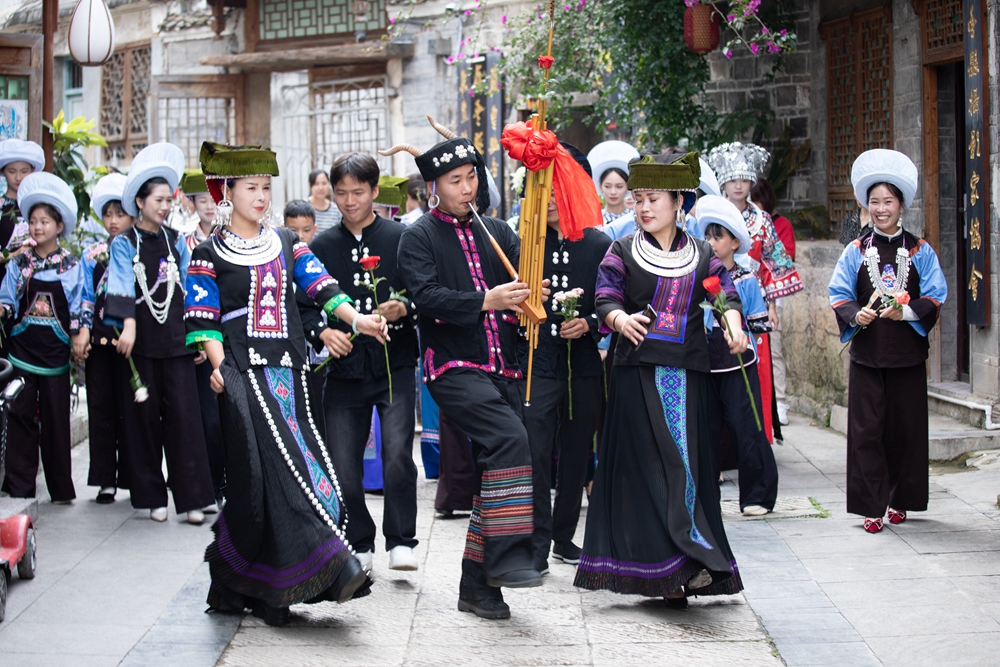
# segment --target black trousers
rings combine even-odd
[[[88,476],[88,486],[128,488],[126,454],[126,446],[124,438],[124,415],[133,406],[133,396],[129,386],[130,373],[127,360],[111,345],[93,345],[86,361],[86,377],[89,431],[90,466]]]
[[[373,408],[377,408],[381,426],[384,500],[383,529],[386,551],[399,546],[415,547],[418,543],[415,538],[417,509],[416,492],[417,469],[413,460],[412,449],[415,430],[415,378],[413,366],[393,370],[393,401],[389,403],[388,377],[357,380],[336,379],[328,375],[324,395],[324,405],[328,437],[328,448],[340,481],[341,492],[349,519],[346,529],[348,540],[358,552],[375,551],[376,526],[366,506],[364,484],[364,450],[371,429]]]
[[[533,542],[535,554],[542,559],[547,559],[551,542],[560,543],[572,540],[578,524],[588,463],[599,419],[603,393],[603,377],[573,378],[573,418],[569,419],[569,386],[567,380],[533,377],[531,405],[524,407],[524,421],[531,449],[534,523]],[[552,461],[554,452],[558,454],[558,466],[556,476],[554,509],[550,494],[552,483]]]
[[[740,509],[756,504],[773,511],[778,491],[778,472],[772,448],[763,430],[758,430],[742,374],[739,370],[708,374],[713,407],[716,412],[710,420],[710,436],[718,468],[722,459],[721,445],[724,426],[728,424],[731,438],[735,447],[739,475]],[[746,366],[747,377],[750,383],[762,427],[764,420],[757,365]],[[715,474],[719,474],[720,470],[716,469]]]
[[[209,467],[214,495],[217,500],[223,498],[226,484],[226,465],[218,396],[211,388],[210,380],[213,370],[211,363],[207,361],[194,366],[198,391],[198,399],[201,415],[201,422],[205,441]]]
[[[46,486],[52,501],[68,501],[76,497],[71,468],[70,401],[70,381],[69,372],[54,376],[45,376],[17,370],[15,377],[22,377],[26,385],[10,407],[8,415],[8,434],[6,458],[6,476],[2,488],[13,497],[34,498],[36,494],[36,480],[39,463],[39,452],[44,470]]]
[[[193,356],[154,359],[133,354],[132,357],[141,380],[148,388],[148,399],[126,412],[125,418],[131,502],[135,509],[150,509],[167,506],[167,481],[163,478],[162,467],[164,454],[176,512],[181,513],[205,507],[215,502],[201,417]]]
[[[847,512],[867,517],[882,517],[888,507],[904,511],[923,511],[927,509],[929,488],[928,471],[928,422],[925,363],[903,368],[872,368],[851,362],[848,401]]]
[[[429,385],[431,395],[453,423],[472,440],[478,480],[463,560],[463,581],[472,580],[471,590],[464,586],[461,594],[480,599],[494,596],[499,592],[485,583],[485,577],[500,577],[510,572],[533,568],[532,531],[531,457],[527,433],[522,420],[520,382],[472,369],[450,369]]]
[[[466,512],[473,509],[473,498],[477,492],[478,479],[468,436],[459,429],[448,417],[445,411],[439,407],[439,475],[435,503],[435,510],[457,511]]]
[[[325,385],[328,372],[327,366],[316,372],[317,365],[310,364],[310,371],[307,379],[309,390],[309,397],[311,413],[317,416],[321,416],[325,404],[324,397]],[[326,429],[325,418],[320,418],[315,420],[316,426],[320,433],[320,435],[326,442]]]

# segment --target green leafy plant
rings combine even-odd
[[[103,168],[95,169],[92,175],[88,164],[82,157],[81,150],[93,146],[107,147],[107,141],[99,134],[91,131],[96,124],[94,120],[87,121],[85,117],[77,117],[70,121],[65,120],[64,114],[62,110],[52,122],[42,121],[53,137],[53,165],[54,173],[68,184],[76,196],[78,209],[78,221],[90,214],[90,191],[94,182],[102,175],[106,174],[107,170]]]

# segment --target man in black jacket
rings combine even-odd
[[[480,485],[474,500],[464,555],[458,608],[492,620],[511,616],[499,588],[539,586],[542,578],[533,566],[531,460],[527,434],[521,419],[520,374],[516,352],[518,333],[517,308],[530,294],[527,284],[511,280],[481,223],[473,217],[471,206],[484,211],[490,202],[484,160],[467,138],[452,138],[416,158],[417,165],[430,190],[430,211],[408,226],[399,244],[399,266],[405,285],[418,310],[425,379],[435,401],[454,424],[472,439]],[[482,220],[514,266],[519,258],[519,240],[503,221],[487,217]]]
[[[331,454],[340,478],[341,490],[348,513],[347,537],[366,571],[371,569],[377,528],[366,506],[363,482],[365,448],[371,429],[373,408],[378,409],[381,431],[384,503],[383,530],[391,570],[416,570],[419,564],[414,554],[416,523],[416,469],[411,452],[415,428],[415,375],[417,340],[413,307],[402,293],[402,280],[397,271],[397,251],[404,225],[375,215],[372,202],[378,194],[379,167],[370,155],[351,153],[338,158],[329,172],[335,201],[344,218],[340,223],[316,236],[309,247],[361,313],[378,312],[389,321],[388,368],[385,349],[376,339],[364,336],[351,339],[351,326],[339,321],[324,324],[317,309],[299,301],[307,336],[317,350],[325,346],[335,358],[329,362],[324,395],[324,409]],[[366,267],[377,256],[377,267],[366,271]],[[375,295],[372,291],[372,273],[378,282]]]

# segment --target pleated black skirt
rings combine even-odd
[[[228,486],[226,504],[213,528],[217,539],[205,550],[213,581],[208,603],[216,608],[233,608],[257,599],[277,608],[321,597],[333,584],[352,553],[343,532],[346,519],[335,471],[310,414],[306,371],[275,367],[254,368],[242,374],[226,361],[221,368],[226,390],[219,400],[226,453]]]
[[[711,585],[690,592],[699,595],[737,594],[743,587],[733,555],[727,540],[721,516],[719,491],[709,437],[709,399],[707,374],[667,367],[641,366],[616,366],[612,378],[598,465],[588,511],[584,547],[574,584],[581,588],[657,597],[672,593],[704,568],[713,576]]]

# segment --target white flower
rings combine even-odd
[[[527,172],[525,167],[521,165],[510,177],[510,181],[511,189],[515,192],[520,192],[524,184]]]
[[[148,388],[144,386],[141,386],[135,390],[134,398],[134,402],[139,403],[145,402],[149,397]]]

